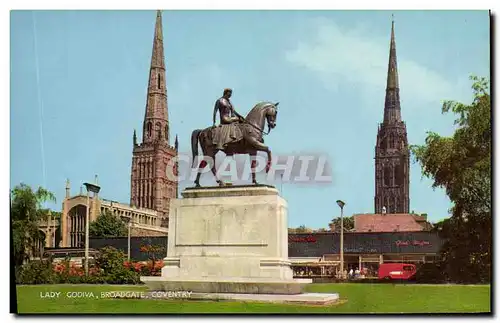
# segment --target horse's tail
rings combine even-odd
[[[196,157],[198,156],[198,152],[199,134],[200,134],[202,130],[201,129],[197,129],[192,132],[191,140],[192,150],[193,163],[193,167],[195,167],[198,165],[195,165],[196,161],[197,161]]]

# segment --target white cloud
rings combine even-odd
[[[209,63],[204,65],[198,66],[195,65],[193,66],[183,74],[179,82],[180,86],[180,90],[184,93],[192,93],[193,89],[193,85],[210,84],[216,84],[218,85],[222,83],[224,79],[224,71],[220,67],[220,66],[214,63]]]
[[[356,27],[349,30],[341,28],[332,21],[322,18],[313,20],[313,34],[309,39],[299,42],[296,47],[286,52],[286,58],[289,62],[308,69],[318,74],[327,87],[335,89],[339,84],[348,82],[359,85],[363,88],[385,88],[389,51],[389,37],[372,37],[368,38],[363,30],[366,26]],[[402,93],[406,99],[413,99],[433,101],[438,101],[450,97],[457,85],[436,72],[406,57],[402,57],[399,50],[398,55],[398,66],[400,86]]]

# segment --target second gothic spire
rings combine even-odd
[[[394,18],[392,22],[390,44],[390,49],[388,66],[387,81],[386,93],[384,111],[384,123],[392,123],[401,121],[401,111],[399,93],[399,84],[397,64],[396,45],[395,41],[394,22]]]
[[[390,47],[390,51],[388,67],[387,85],[387,89],[392,89],[399,88],[398,72],[397,68],[397,64],[396,45],[395,40],[394,23],[394,19],[393,17],[391,31]]]

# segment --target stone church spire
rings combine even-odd
[[[148,86],[147,98],[145,115],[143,127],[143,142],[148,143],[161,142],[169,144],[169,133],[168,110],[167,97],[166,78],[162,24],[162,16],[159,9],[157,12],[154,32],[153,45],[150,68]]]
[[[390,41],[390,49],[388,69],[387,88],[394,89],[400,88],[399,87],[397,67],[397,63],[396,46],[395,39],[394,24],[394,20],[392,20],[391,36]]]
[[[133,151],[131,173],[131,193],[130,204],[136,207],[156,210],[162,218],[161,226],[168,226],[169,206],[170,200],[177,197],[177,181],[166,174],[167,166],[172,158],[177,157],[177,151],[169,143],[169,127],[167,97],[166,72],[163,42],[162,16],[161,11],[157,11],[154,31],[152,53],[150,64],[145,113],[143,123],[142,140],[139,144],[134,131],[133,142]]]
[[[401,112],[399,92],[399,81],[397,65],[396,44],[395,40],[394,23],[394,18],[392,22],[390,45],[389,59],[387,77],[386,96],[385,100],[384,117],[384,123],[388,123],[401,122]]]
[[[375,152],[375,213],[381,213],[385,210],[389,213],[409,213],[409,159],[408,144],[406,126],[401,117],[401,111],[399,91],[399,78],[397,64],[396,47],[394,25],[394,18],[392,23],[390,43],[387,82],[385,98],[383,123],[379,125],[377,136]]]

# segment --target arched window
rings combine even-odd
[[[396,167],[395,173],[395,177],[396,185],[399,186],[403,185],[404,179],[404,170],[403,165],[399,164]]]
[[[157,77],[158,85],[158,89],[161,89],[161,75],[162,74],[158,73],[158,79]]]
[[[394,136],[392,133],[388,135],[387,140],[387,148],[395,148],[394,141]]]
[[[385,165],[387,166],[384,166],[384,175],[383,173],[384,179],[384,186],[391,186],[391,178],[392,176],[391,171],[391,167],[389,165]]]
[[[148,122],[147,125],[147,136],[150,137],[151,137],[152,130],[152,126],[151,122]]]
[[[162,124],[158,123],[156,125],[156,130],[157,134],[156,136],[158,140],[161,139],[161,125]]]
[[[401,139],[399,148],[402,150],[406,149],[405,148],[405,144],[403,140],[402,141]]]
[[[384,137],[383,135],[380,143],[380,147],[383,151],[384,150],[387,148],[387,136],[384,135]]]

